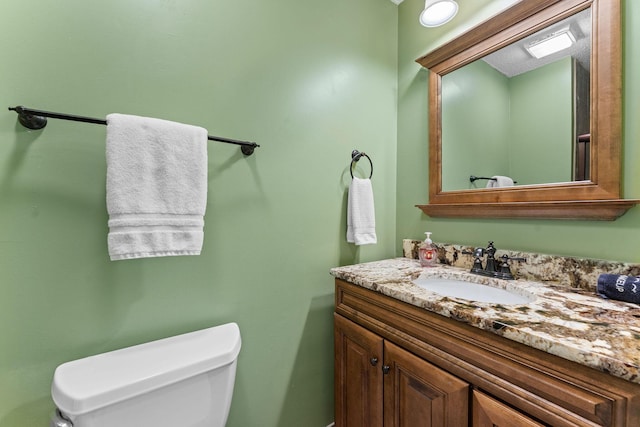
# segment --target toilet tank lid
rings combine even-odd
[[[188,378],[232,363],[237,358],[241,345],[241,339],[238,325],[233,323],[218,326],[121,349],[68,362],[56,367],[52,385],[52,397],[59,410],[71,415],[80,415]]]

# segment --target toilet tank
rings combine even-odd
[[[69,419],[75,427],[215,427],[223,427],[226,422],[233,392],[237,359],[241,344],[240,332],[236,323],[230,323],[218,326],[96,355],[62,364],[55,371],[52,386],[52,398],[63,417]]]

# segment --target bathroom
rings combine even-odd
[[[420,239],[426,229],[433,232],[434,241],[479,246],[493,239],[499,248],[638,263],[640,259],[635,243],[640,237],[640,211],[634,207],[616,221],[430,218],[414,206],[428,202],[428,172],[427,73],[414,60],[514,2],[459,0],[460,12],[448,25],[428,30],[416,22],[424,1],[363,0],[312,2],[285,0],[222,3],[202,1],[87,2],[72,0],[61,3],[9,0],[0,5],[0,25],[3,29],[0,96],[6,107],[20,105],[99,118],[116,111],[201,125],[212,134],[260,143],[253,156],[244,157],[236,147],[211,142],[208,147],[208,199],[202,255],[110,262],[106,251],[105,162],[105,127],[53,119],[43,131],[28,131],[17,123],[14,112],[0,114],[0,223],[1,231],[0,284],[0,427],[45,426],[54,408],[49,392],[54,368],[69,360],[232,321],[239,324],[243,339],[228,427],[327,426],[333,422],[333,326],[334,290],[331,267],[402,256],[402,239]],[[640,74],[639,46],[640,4],[623,0],[623,141],[622,185],[624,198],[640,198],[640,182],[635,166],[639,153],[640,83],[631,77]],[[354,148],[369,153],[376,168],[372,180],[375,199],[377,244],[356,247],[344,241],[350,154]],[[366,163],[357,172],[367,174]]]

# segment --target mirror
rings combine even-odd
[[[621,89],[621,25],[620,0],[524,0],[416,61],[429,70],[429,204],[417,206],[432,217],[552,218],[614,220],[639,201],[620,199]],[[577,80],[578,58],[559,54],[535,72],[549,76],[561,70],[569,81],[563,90],[573,92],[570,98],[560,100],[556,92],[547,109],[537,108],[542,117],[534,119],[532,109],[514,112],[504,104],[532,104],[531,97],[543,93],[542,86],[527,86],[528,98],[516,99],[516,95],[504,89],[515,84],[504,83],[498,91],[495,84],[474,84],[475,89],[486,92],[478,96],[485,109],[462,113],[471,103],[471,93],[463,83],[480,67],[485,73],[495,68],[485,66],[508,49],[528,47],[535,50],[538,41],[572,26],[571,21],[586,18],[588,25],[576,28],[581,34],[590,33],[588,91]],[[489,178],[499,175],[511,176],[517,185],[501,188],[485,188],[488,180],[468,182],[471,175]],[[577,92],[589,101],[588,108],[578,107],[573,96]],[[547,111],[561,103],[571,113],[563,112],[561,120],[556,120],[558,113]],[[525,142],[534,129],[547,131],[552,127],[561,129],[555,133],[537,134]],[[503,118],[481,116],[490,111],[499,112]],[[556,144],[539,151],[528,151],[545,144]],[[491,134],[481,134],[479,129],[489,130]],[[520,153],[509,158],[509,152]],[[552,73],[546,68],[558,68]]]
[[[589,138],[589,77],[591,46],[591,9],[588,8],[442,76],[442,190],[446,191],[481,188],[496,185],[495,181],[480,178],[470,181],[470,175],[487,178],[497,175],[512,177],[518,185],[532,185],[588,179]],[[559,51],[552,53],[553,43],[558,43]],[[529,45],[534,49],[535,56],[528,51]],[[542,43],[552,43],[548,48]]]

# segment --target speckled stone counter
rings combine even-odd
[[[565,284],[524,280],[507,281],[470,274],[466,269],[442,265],[434,268],[422,268],[415,259],[400,258],[335,268],[330,271],[335,277],[427,310],[468,324],[549,353],[611,374],[636,383],[640,383],[640,305],[602,299],[589,290],[568,288]],[[498,305],[445,297],[419,287],[411,282],[422,275],[469,280],[535,296],[535,301],[524,305]]]
[[[510,257],[525,258],[526,262],[511,262],[511,270],[515,276],[529,280],[547,282],[551,281],[570,288],[578,288],[595,292],[599,274],[606,273],[640,276],[640,264],[572,257],[566,257],[554,255],[505,250],[498,245],[497,258],[505,253]],[[464,253],[473,252],[474,247],[436,242],[439,263],[466,269],[470,269],[473,263],[473,257]],[[406,239],[403,242],[403,253],[406,258],[418,259],[418,248],[422,241]]]

